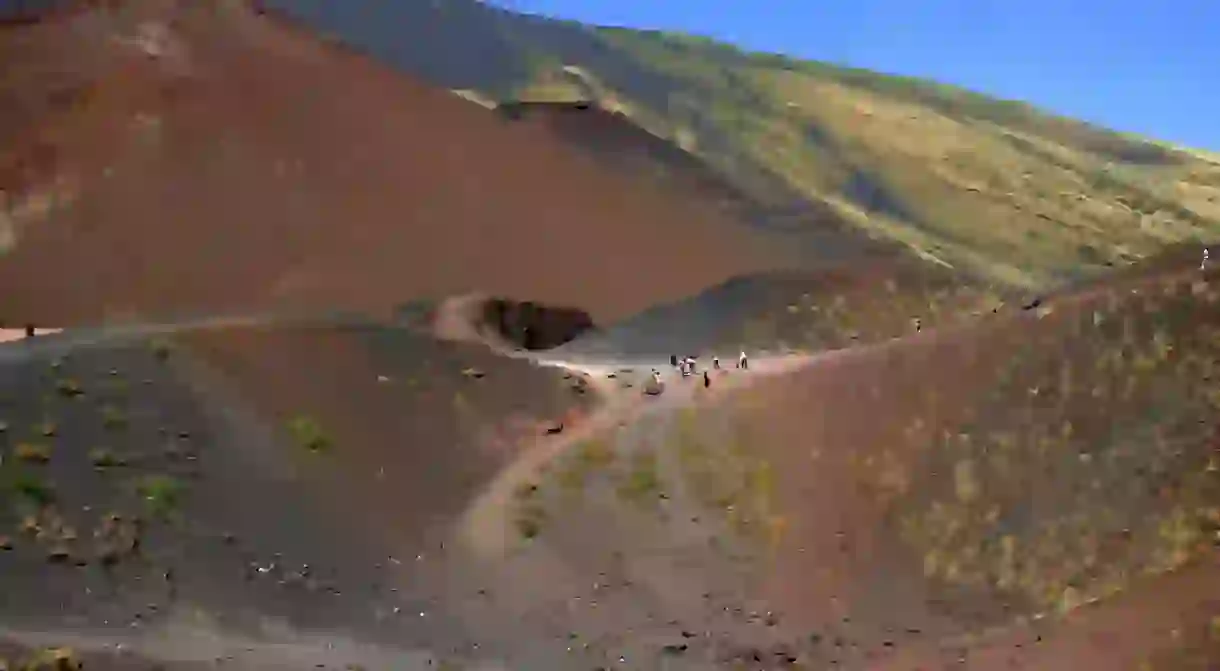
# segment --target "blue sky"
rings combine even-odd
[[[1007,98],[1024,100],[1067,115],[1193,147],[1220,151],[1220,0],[1022,0],[558,0],[499,0],[495,3],[513,9],[600,24],[687,31],[724,39],[742,46],[895,73],[927,77]]]

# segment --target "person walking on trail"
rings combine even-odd
[[[748,361],[746,353],[745,354],[744,350],[740,352],[738,362],[738,368],[744,370],[748,370]]]
[[[671,367],[678,368],[679,366],[679,362],[677,356],[671,353],[670,359],[670,363]]]
[[[1204,247],[1202,259],[1200,267],[1200,271],[1205,270],[1205,266],[1209,259],[1209,250]]]
[[[686,356],[686,362],[692,375],[697,372],[696,365],[696,359],[692,356]]]
[[[708,372],[705,370],[703,373],[703,384],[705,389],[710,387],[710,378]]]
[[[720,361],[718,356],[713,356],[712,361],[714,370],[720,370],[721,366],[720,365]]]
[[[652,377],[654,382],[658,385],[660,385],[662,380],[660,372],[654,369],[652,372]]]

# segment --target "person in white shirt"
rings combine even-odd
[[[748,362],[746,354],[744,351],[741,351],[738,362],[738,368],[744,370],[748,369]]]
[[[1205,266],[1209,259],[1209,250],[1206,248],[1203,249],[1203,255],[1200,267],[1201,271],[1205,270]]]

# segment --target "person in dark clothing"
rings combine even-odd
[[[670,361],[672,367],[677,367],[678,365],[678,359],[676,355],[671,354]]]
[[[35,327],[31,324],[27,324],[25,327],[25,335],[27,338],[35,336]]]
[[[705,370],[703,373],[703,381],[705,389],[710,387],[710,379],[707,371]]]

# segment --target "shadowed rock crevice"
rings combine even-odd
[[[514,347],[532,351],[550,349],[571,341],[595,327],[590,315],[581,309],[561,306],[549,306],[528,301],[522,302],[501,298],[491,298],[482,303],[481,318],[485,329],[492,332]]]

